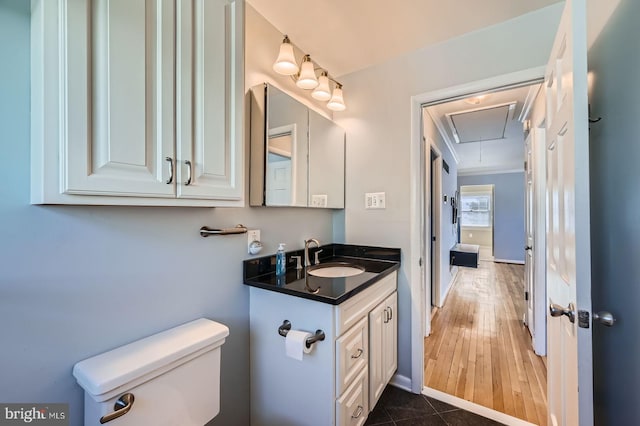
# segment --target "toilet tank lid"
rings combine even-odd
[[[151,373],[198,351],[209,347],[213,349],[223,344],[229,333],[228,326],[203,318],[196,320],[142,339],[76,363],[73,369],[73,374],[79,384],[89,393],[95,396],[103,394],[134,380]]]

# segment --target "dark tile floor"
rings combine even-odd
[[[370,414],[365,424],[367,426],[377,425],[382,426],[493,426],[502,424],[426,396],[413,394],[388,385],[375,408]]]

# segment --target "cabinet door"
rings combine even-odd
[[[242,127],[243,71],[243,10],[241,1],[227,0],[179,0],[177,4],[176,53],[176,101],[177,197],[182,198],[241,200],[243,192],[242,168],[243,164]]]
[[[174,2],[170,0],[108,0],[80,1],[58,0],[64,5],[57,9],[59,23],[62,27],[59,55],[62,59],[59,83],[59,108],[60,166],[60,193],[72,194],[154,197],[175,197],[174,185],[168,183],[171,165],[165,158],[173,158],[174,140],[174,99],[173,95],[174,73]],[[52,130],[51,123],[45,123],[44,129]]]
[[[390,381],[397,368],[397,292],[393,292],[382,304],[386,310],[387,314],[386,324],[383,321],[382,334],[382,368],[383,380],[385,385]]]
[[[386,325],[387,313],[385,300],[369,313],[369,369],[370,373],[369,380],[369,398],[371,410],[374,408],[386,385],[383,366],[383,347],[384,329]]]

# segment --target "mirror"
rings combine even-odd
[[[267,83],[251,88],[251,109],[250,206],[288,206],[326,208],[344,208],[345,131],[330,120],[311,110],[285,93]]]

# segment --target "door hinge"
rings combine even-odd
[[[525,291],[525,301],[528,301],[529,299],[529,292],[527,291]]]
[[[578,310],[578,326],[581,328],[590,328],[590,315],[589,311],[582,310]]]

